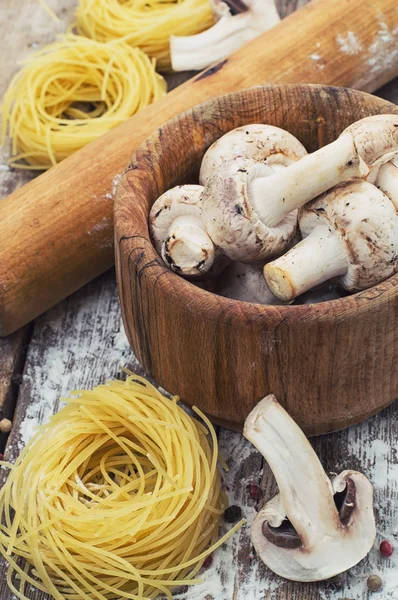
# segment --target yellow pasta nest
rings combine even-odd
[[[10,563],[7,579],[10,589],[20,598],[25,598],[29,585],[49,593],[57,600],[120,599],[124,598],[140,600],[154,597],[162,591],[170,599],[172,586],[198,582],[196,576],[206,557],[240,527],[239,523],[218,540],[219,519],[226,506],[217,466],[218,448],[214,428],[200,411],[201,422],[191,417],[177,404],[178,398],[169,400],[144,379],[131,375],[126,382],[113,381],[68,400],[66,406],[38,431],[14,465],[2,464],[11,469],[0,494],[0,552]]]
[[[155,70],[155,62],[139,49],[119,40],[105,44],[69,33],[56,42],[35,53],[25,61],[23,68],[12,81],[3,99],[2,112],[2,139],[3,143],[8,130],[12,143],[11,165],[23,168],[46,169],[62,160],[102,135],[166,93],[166,82]]]
[[[126,40],[133,46],[139,47],[156,60],[159,70],[169,70],[171,65],[169,43],[171,35],[181,36],[194,35],[214,25],[214,17],[211,7],[210,0],[80,0],[76,14],[76,24],[79,34],[104,42],[121,37]]]

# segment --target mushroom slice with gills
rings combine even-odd
[[[150,230],[155,248],[166,264],[171,270],[185,277],[196,277],[209,270],[213,265],[216,254],[214,246],[205,229],[201,215],[201,196],[203,187],[198,185],[183,185],[172,188],[159,197],[152,207],[149,217]]]
[[[267,286],[263,276],[263,264],[249,264],[233,262],[227,268],[219,278],[215,289],[215,293],[221,296],[246,302],[268,305],[274,305],[283,304],[283,302],[276,298],[270,291]]]
[[[270,178],[255,178],[251,183],[249,192],[253,206],[262,221],[270,227],[275,226],[289,213],[337,185],[341,183],[358,179],[366,180],[373,168],[392,160],[398,151],[398,115],[384,114],[365,118],[348,127],[337,140],[302,158],[298,161],[288,166],[284,172],[277,172]]]
[[[373,510],[373,488],[368,479],[361,473],[354,471],[344,471],[331,482],[309,442],[299,427],[271,394],[260,401],[246,419],[243,434],[259,451],[268,463],[275,477],[280,492],[262,508],[252,524],[251,535],[254,547],[261,560],[273,571],[284,578],[296,581],[318,581],[330,578],[354,566],[365,557],[373,546],[376,534]]]
[[[297,230],[297,211],[292,211],[277,227],[268,227],[259,217],[252,205],[248,190],[251,181],[258,176],[264,178],[275,173],[274,169],[261,162],[255,162],[251,159],[236,158],[226,162],[217,169],[204,188],[202,195],[202,217],[207,231],[214,244],[230,259],[234,261],[249,263],[265,261],[281,254],[294,243]]]
[[[202,70],[214,63],[224,60],[246,43],[258,36],[278,23],[280,19],[274,0],[228,0],[228,3],[213,3],[213,11],[216,17],[221,17],[214,26],[198,34],[190,36],[170,36],[170,48],[172,68],[174,71],[197,70]],[[235,14],[233,16],[227,5],[231,7]]]
[[[367,182],[359,181],[340,185],[304,206],[299,214],[299,225],[303,240],[282,256],[264,267],[264,275],[268,286],[272,293],[282,300],[289,301],[317,285],[334,278],[348,291],[357,291],[366,289],[381,282],[397,272],[398,268],[398,214],[389,198],[373,185]]]
[[[296,137],[281,128],[266,124],[251,124],[233,129],[224,135],[213,143],[204,155],[201,166],[199,179],[201,184],[205,185],[218,168],[231,159],[238,159],[249,158],[256,162],[264,162],[276,170],[281,167],[286,167],[307,154],[306,150]]]

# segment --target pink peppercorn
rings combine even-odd
[[[254,484],[249,484],[246,489],[251,498],[255,499],[259,499],[263,496],[263,492],[261,488],[258,485]]]
[[[390,542],[386,540],[384,540],[380,543],[380,547],[379,547],[381,555],[385,557],[390,557],[393,551],[393,548]]]
[[[212,566],[213,562],[213,557],[214,556],[211,555],[207,556],[203,563],[203,568],[206,569],[210,568]]]

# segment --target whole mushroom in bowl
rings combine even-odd
[[[291,301],[299,295],[320,284],[333,278],[337,278],[341,285],[349,291],[363,290],[384,280],[398,271],[398,214],[393,204],[385,194],[368,182],[358,181],[338,186],[302,207],[299,219],[300,229],[304,239],[282,256],[264,267],[264,275],[268,286],[274,295],[284,301]]]

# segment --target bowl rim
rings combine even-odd
[[[123,173],[116,190],[114,207],[115,227],[115,252],[126,257],[130,266],[131,260],[140,273],[145,269],[145,275],[151,277],[160,293],[164,291],[163,300],[185,312],[191,312],[207,321],[219,322],[222,313],[224,324],[240,328],[236,321],[232,324],[228,318],[230,312],[236,315],[236,308],[240,306],[246,317],[246,322],[251,321],[255,324],[266,320],[267,324],[276,325],[282,321],[343,320],[354,313],[369,314],[375,310],[376,300],[379,310],[395,299],[398,282],[398,273],[376,285],[341,298],[309,304],[281,305],[265,305],[228,298],[198,287],[191,281],[183,278],[169,269],[157,253],[152,243],[148,223],[148,214],[143,222],[132,220],[127,230],[121,226],[120,207],[126,200],[125,186],[134,194],[129,179],[135,171],[148,168],[149,148],[160,138],[169,139],[168,130],[184,118],[190,119],[201,110],[215,102],[221,103],[230,101],[238,97],[245,96],[258,90],[311,88],[331,94],[342,90],[349,95],[371,98],[398,115],[398,107],[387,100],[368,93],[344,87],[316,84],[303,84],[272,84],[258,85],[222,95],[215,96],[168,120],[141,144],[134,153],[129,165]],[[141,253],[134,252],[135,244],[139,238]],[[122,281],[118,280],[118,287],[122,286]],[[119,293],[122,298],[123,292],[120,288]]]

